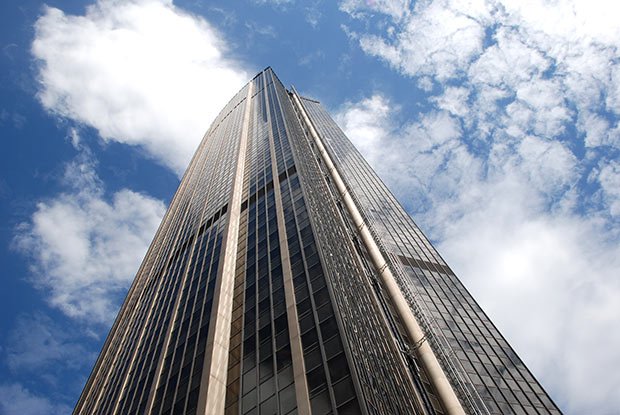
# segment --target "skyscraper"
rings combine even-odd
[[[319,103],[287,90],[268,67],[236,94],[213,122],[192,160],[140,268],[75,409],[75,414],[358,414],[560,413],[556,406],[427,239]]]

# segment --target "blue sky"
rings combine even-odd
[[[559,405],[568,413],[620,414],[620,243],[620,30],[617,4],[601,0],[521,1],[512,0],[430,1],[232,1],[101,0],[97,2],[27,0],[0,4],[0,136],[3,140],[0,155],[0,260],[3,265],[0,293],[0,414],[70,413],[118,308],[193,151],[217,112],[253,74],[271,65],[284,83],[323,103],[396,194]]]

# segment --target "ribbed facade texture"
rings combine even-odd
[[[206,134],[184,176],[116,320],[75,409],[74,414],[376,414],[541,414],[561,412],[405,211],[320,104],[285,88],[269,67],[249,82],[224,108]]]

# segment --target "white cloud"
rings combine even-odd
[[[365,13],[373,12],[380,13],[392,16],[394,18],[401,18],[408,12],[410,1],[406,0],[345,0],[340,3],[340,9],[345,12],[360,17],[364,16]]]
[[[355,144],[359,150],[368,155],[370,163],[374,165],[380,164],[377,162],[386,154],[379,154],[383,142],[389,132],[385,128],[389,122],[389,114],[390,108],[389,103],[382,95],[375,95],[356,103],[347,103],[336,116],[336,121],[342,128],[356,138]]]
[[[598,178],[603,189],[605,200],[609,208],[610,214],[620,218],[620,162],[614,161],[607,164],[603,165]]]
[[[579,119],[577,127],[585,134],[584,144],[588,148],[593,148],[609,146],[620,148],[620,128],[617,124],[616,128],[611,128],[610,123],[603,117],[593,113],[588,112],[584,112]]]
[[[101,0],[87,8],[84,16],[68,15],[56,8],[46,7],[43,14],[36,22],[32,52],[37,60],[40,84],[39,99],[46,109],[58,115],[95,128],[104,139],[143,147],[150,156],[179,173],[183,172],[207,127],[228,100],[247,81],[248,76],[239,64],[228,58],[226,44],[212,26],[204,20],[184,12],[173,5],[171,0]]]
[[[459,88],[465,88],[472,100],[470,114],[457,114],[479,128],[475,131],[482,135],[495,133],[497,127],[517,138],[530,133],[546,137],[557,137],[578,120],[585,120],[592,110],[605,112],[616,119],[620,115],[618,50],[620,46],[620,31],[608,14],[614,12],[603,2],[568,1],[556,3],[497,0],[463,2],[447,0],[417,2],[402,22],[394,19],[395,26],[365,33],[356,33],[361,48],[369,54],[381,58],[403,74],[415,77],[426,91],[430,91],[430,81],[460,83]],[[343,2],[343,9],[355,16],[356,11],[366,9],[353,2]],[[443,85],[446,89],[442,101],[448,99],[452,86]],[[490,128],[498,117],[502,117],[504,123]],[[595,143],[597,138],[590,133],[587,143]],[[578,126],[584,134],[584,121],[579,121]]]
[[[321,21],[322,16],[320,0],[313,3],[309,6],[305,7],[304,11],[305,13],[305,19],[308,24],[312,27],[316,29]]]
[[[467,88],[459,87],[448,87],[441,96],[432,98],[439,109],[445,110],[456,116],[461,117],[467,116],[469,109],[467,101],[469,97],[470,92]]]
[[[129,285],[163,216],[165,209],[163,203],[148,196],[124,189],[114,193],[108,202],[105,197],[102,185],[94,170],[93,160],[83,155],[67,166],[65,180],[72,190],[46,201],[38,203],[37,208],[30,221],[21,225],[17,230],[15,242],[17,248],[32,258],[32,282],[44,292],[50,304],[72,317],[91,323],[109,324],[113,319],[124,293]]]
[[[538,191],[541,197],[553,199],[562,196],[575,185],[579,178],[579,171],[577,159],[563,144],[557,141],[543,140],[534,136],[527,136],[520,142],[517,152],[519,158],[516,162],[516,166],[509,166],[526,177],[527,184]]]
[[[433,82],[431,77],[427,76],[422,76],[418,78],[417,84],[419,88],[426,92],[431,92],[433,88]]]
[[[425,2],[420,6],[416,6],[415,13],[408,15],[400,29],[396,34],[394,40],[372,35],[363,35],[360,39],[360,45],[366,53],[385,59],[390,65],[407,74],[430,75],[442,81],[458,75],[461,70],[475,56],[481,52],[485,35],[484,29],[474,17],[446,7],[444,2]]]
[[[69,415],[72,409],[62,404],[56,404],[45,398],[34,394],[20,384],[16,383],[8,384],[0,384],[0,412],[4,415],[43,415],[56,414],[60,415],[64,414]]]

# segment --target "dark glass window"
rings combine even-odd
[[[261,403],[260,408],[260,414],[263,415],[276,415],[277,413],[277,401],[275,396],[272,396],[266,400]]]
[[[277,352],[276,353],[277,364],[278,370],[279,370],[283,368],[292,363],[290,347],[288,345]]]
[[[325,378],[325,374],[322,365],[312,370],[307,373],[307,377],[308,387],[311,393],[316,390],[324,386],[326,382]]]
[[[341,353],[328,361],[328,365],[331,379],[332,382],[336,382],[349,374],[349,371],[345,355]]]
[[[256,386],[256,369],[254,368],[244,374],[243,379],[243,390],[245,391],[249,391],[255,388]]]
[[[337,334],[338,332],[338,327],[336,321],[334,317],[331,317],[321,323],[320,322],[321,332],[323,339],[328,339]]]
[[[279,398],[281,413],[285,414],[287,413],[296,407],[296,397],[295,393],[294,384],[291,384],[279,393]]]
[[[331,405],[328,392],[324,391],[311,398],[310,402],[313,415],[322,415],[328,413],[331,409]]]
[[[336,400],[336,405],[341,405],[349,400],[355,396],[355,392],[353,384],[351,378],[347,377],[338,382],[334,384],[334,392]]]

